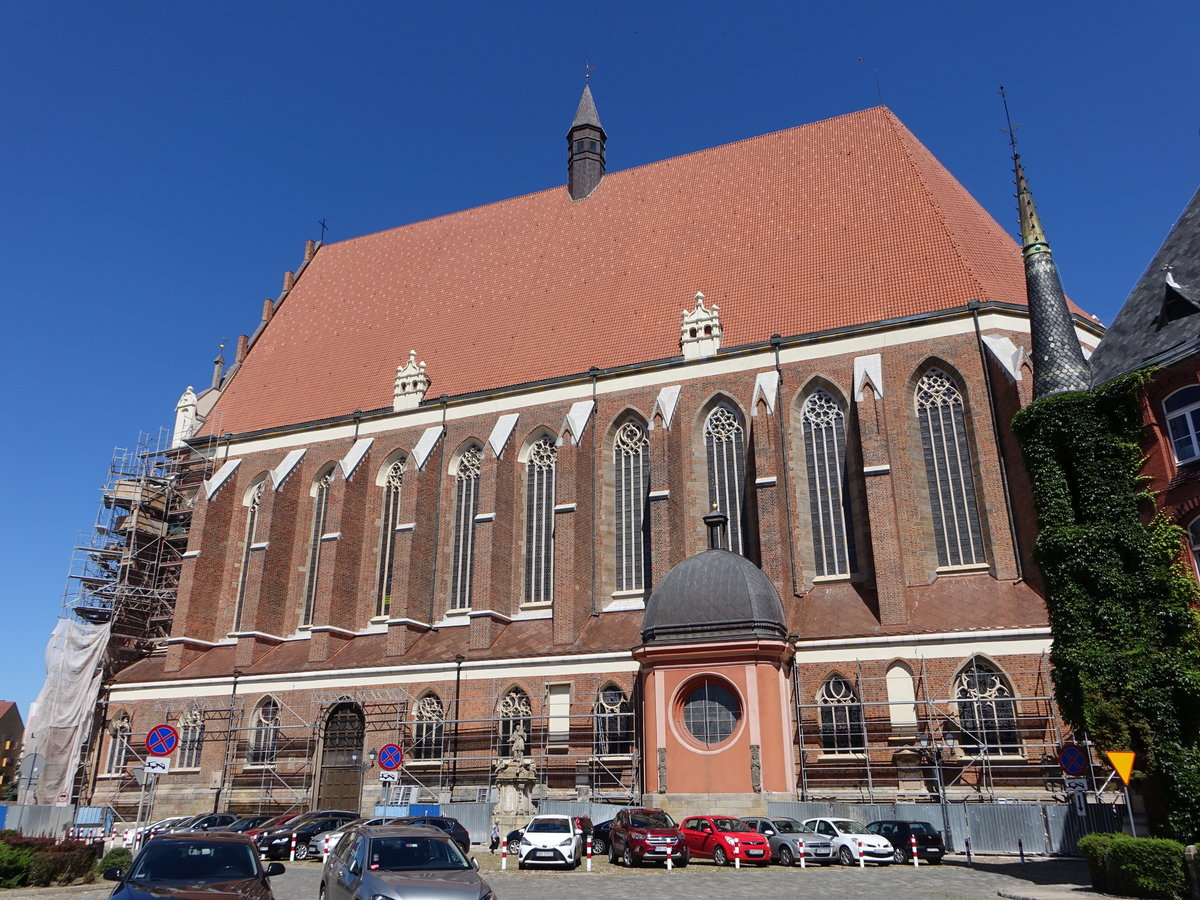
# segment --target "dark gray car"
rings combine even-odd
[[[435,827],[393,825],[371,826],[358,825],[350,828],[326,861],[321,880],[320,897],[326,900],[494,900],[492,888],[479,876],[475,859],[468,860],[450,836]]]
[[[813,831],[795,819],[787,818],[743,817],[742,820],[768,839],[773,860],[787,867],[797,863],[802,853],[807,863],[815,862],[825,865],[836,861],[831,843],[828,838]]]

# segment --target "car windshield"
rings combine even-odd
[[[722,832],[749,832],[755,830],[738,818],[721,818],[713,818],[712,820],[718,830]]]
[[[453,841],[428,837],[389,837],[371,839],[368,856],[368,868],[372,871],[451,870],[469,869],[470,864]]]
[[[239,843],[188,841],[165,841],[161,839],[149,842],[134,864],[130,874],[130,881],[139,882],[183,881],[190,882],[224,881],[257,877],[259,872],[256,854],[250,845]]]
[[[930,824],[925,822],[909,822],[907,824],[911,833],[919,835],[932,835],[936,833]]]
[[[813,833],[811,829],[807,828],[797,821],[792,819],[780,819],[776,820],[772,820],[771,824],[777,832],[784,834]]]
[[[675,824],[672,818],[664,812],[658,811],[643,811],[629,815],[629,824],[634,827],[651,828],[674,828]]]
[[[526,830],[529,833],[569,833],[571,829],[568,820],[564,819],[536,819],[531,822]]]
[[[857,822],[846,820],[838,820],[833,822],[834,826],[840,833],[847,834],[871,834],[866,828]]]

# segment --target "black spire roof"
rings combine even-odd
[[[589,125],[603,131],[603,129],[589,84],[584,87],[571,128],[572,129],[582,125]]]
[[[1146,271],[1131,292],[1097,348],[1091,360],[1095,383],[1098,384],[1151,363],[1165,363],[1177,356],[1200,349],[1200,190],[1198,190],[1166,237]]]
[[[567,133],[568,155],[568,190],[573,200],[579,200],[589,196],[599,185],[606,170],[606,134],[600,121],[590,86],[585,84],[572,124]]]

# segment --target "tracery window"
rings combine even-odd
[[[648,438],[645,431],[637,422],[627,421],[618,429],[613,446],[613,457],[615,476],[616,575],[615,584],[618,591],[644,590],[647,582],[646,575],[649,563],[649,519],[647,513],[647,501],[650,478]]]
[[[959,673],[954,683],[962,745],[993,753],[1017,753],[1020,748],[1016,716],[1016,704],[1006,680],[997,668],[984,660],[974,658]]]
[[[846,457],[845,418],[843,410],[830,393],[823,389],[816,389],[806,400],[802,408],[801,415],[806,455],[810,513],[812,521],[814,559],[814,571],[817,576],[849,575],[854,569],[854,540],[850,513]]]
[[[685,728],[697,741],[708,746],[720,744],[729,739],[736,729],[742,714],[740,703],[733,693],[724,685],[711,679],[705,679],[690,691],[683,703],[682,716]]]
[[[527,754],[530,739],[532,722],[530,701],[528,695],[519,688],[513,688],[502,697],[498,710],[499,725],[498,742],[499,757],[509,757],[513,749],[513,737],[519,727],[522,731]]]
[[[468,609],[471,603],[474,561],[475,527],[475,518],[478,512],[478,486],[482,457],[482,448],[476,444],[463,451],[458,461],[456,474],[450,605],[451,609]]]
[[[824,682],[817,696],[820,718],[821,748],[828,753],[851,753],[860,752],[866,747],[862,704],[851,682],[843,676],[834,675]]]
[[[264,475],[249,490],[245,503],[247,508],[242,558],[236,597],[232,630],[236,632],[241,630],[242,621],[252,546],[256,541],[256,534],[259,512],[266,481]]]
[[[277,701],[271,697],[266,697],[256,706],[251,719],[250,744],[248,750],[247,763],[251,765],[273,765],[278,753],[280,730],[280,710]]]
[[[312,491],[313,501],[313,513],[308,560],[308,569],[305,590],[304,604],[301,625],[311,624],[317,595],[322,539],[325,531],[328,507],[329,488],[333,478],[333,469],[331,466],[314,484]]]
[[[181,720],[179,732],[179,766],[183,768],[196,768],[200,766],[205,727],[203,710],[193,707],[186,711]]]
[[[551,438],[541,438],[530,447],[527,463],[525,538],[525,582],[524,601],[528,603],[549,602],[553,600],[554,550],[554,509],[555,499],[556,449]]]
[[[386,616],[390,612],[393,586],[396,540],[396,529],[399,523],[401,491],[403,484],[405,461],[401,459],[391,464],[384,479],[383,490],[383,511],[379,559],[378,590],[376,609],[376,616]]]
[[[415,759],[438,759],[444,755],[445,710],[440,699],[435,693],[428,693],[419,698],[414,709],[413,738],[410,754]]]
[[[1181,464],[1200,458],[1200,386],[1190,386],[1172,394],[1163,404],[1167,419],[1168,430],[1177,463]]]
[[[628,699],[622,690],[615,685],[609,684],[598,693],[594,708],[594,750],[597,755],[625,755],[633,752],[633,715]]]
[[[722,404],[717,406],[708,416],[705,426],[705,441],[707,456],[709,495],[710,504],[728,518],[728,550],[745,555],[743,494],[745,474],[744,430],[739,417],[728,407]]]
[[[131,723],[128,714],[122,714],[113,725],[111,731],[112,735],[106,765],[106,773],[121,773],[125,768],[129,747],[129,741],[131,730]]]
[[[962,395],[954,379],[940,369],[932,368],[918,381],[915,400],[925,459],[930,502],[939,566],[971,565],[985,562],[984,551]]]

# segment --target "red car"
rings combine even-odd
[[[718,865],[728,865],[736,857],[763,867],[771,863],[771,853],[767,839],[742,820],[726,816],[696,816],[684,820],[680,830],[688,848],[690,856],[694,858],[710,858]]]

